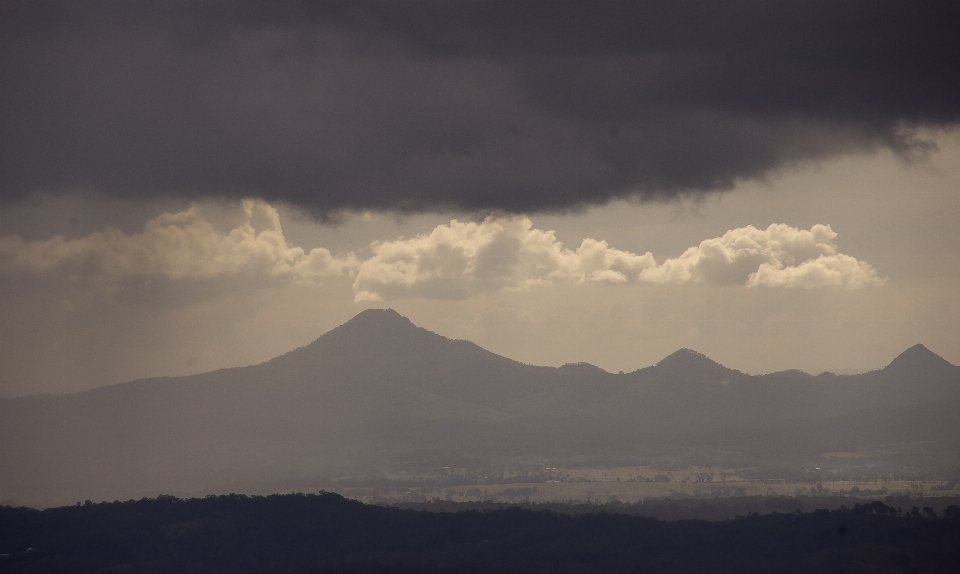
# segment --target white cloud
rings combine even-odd
[[[315,248],[309,252],[288,243],[283,234],[277,211],[264,201],[246,200],[241,203],[243,219],[238,226],[223,234],[201,216],[199,207],[195,205],[182,212],[164,214],[148,222],[142,234],[128,235],[113,227],[73,240],[60,236],[41,241],[24,241],[18,236],[0,237],[0,273],[28,272],[39,273],[58,270],[106,281],[128,277],[161,276],[173,279],[204,279],[251,274],[306,280],[352,272],[359,264],[354,256],[334,257],[326,248]]]
[[[437,226],[430,234],[372,244],[374,255],[360,266],[354,285],[356,301],[407,297],[464,298],[479,292],[524,290],[532,286],[560,281],[577,282],[586,281],[620,283],[634,281],[642,270],[656,264],[651,254],[638,255],[608,247],[606,242],[587,239],[574,251],[564,248],[553,232],[534,229],[527,217],[491,217],[479,223],[452,220],[449,224]]]
[[[750,286],[818,288],[823,287],[836,287],[852,289],[884,283],[869,264],[838,252],[834,239],[838,236],[829,225],[816,224],[807,231],[781,224],[772,224],[764,231],[751,226],[730,230],[720,237],[702,241],[699,245],[688,249],[677,258],[669,259],[660,265],[644,269],[640,274],[641,281],[655,283],[676,283],[705,282],[717,284],[743,284]]]
[[[430,233],[371,244],[373,256],[361,262],[351,253],[337,257],[321,247],[306,251],[285,239],[277,211],[264,201],[248,200],[241,203],[242,216],[235,227],[223,233],[203,217],[197,204],[182,212],[164,214],[148,222],[142,234],[129,235],[112,228],[73,240],[60,236],[40,241],[24,241],[18,236],[0,237],[0,273],[59,271],[103,285],[126,278],[147,277],[199,280],[240,276],[311,281],[324,276],[355,275],[353,287],[356,301],[417,297],[459,299],[486,292],[523,291],[540,284],[597,282],[617,284],[632,282],[738,284],[753,287],[831,287],[856,288],[883,283],[869,264],[837,252],[836,234],[828,225],[815,225],[808,231],[777,223],[762,231],[752,226],[727,231],[722,237],[709,239],[658,266],[651,253],[639,255],[610,247],[605,241],[585,238],[575,250],[565,248],[552,231],[535,230],[530,219],[520,216],[491,216],[480,222],[452,222],[435,227]]]

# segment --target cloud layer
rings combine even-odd
[[[575,251],[564,248],[552,232],[532,228],[532,222],[526,217],[489,217],[480,223],[465,223],[455,220],[435,228],[430,234],[378,243],[373,246],[374,255],[360,266],[354,285],[357,300],[381,300],[385,298],[412,297],[463,298],[480,292],[518,290],[559,281],[624,283],[655,263],[652,254],[637,255],[611,248],[605,242],[587,238]]]
[[[955,71],[960,13],[950,0],[919,3],[890,0],[701,2],[690,0],[507,1],[491,0],[387,2],[290,3],[232,2],[3,2],[0,18],[0,197],[12,201],[38,191],[62,193],[83,189],[127,197],[166,195],[284,200],[321,216],[344,209],[536,211],[573,208],[621,197],[668,199],[680,194],[716,191],[798,162],[886,146],[904,153],[924,148],[916,129],[954,126],[960,118],[960,76]]]
[[[435,228],[430,234],[374,244],[374,256],[361,264],[354,285],[357,301],[410,297],[463,298],[481,292],[527,289],[532,286],[561,282],[625,282],[739,284],[751,287],[857,288],[882,284],[871,265],[839,252],[834,241],[838,234],[827,225],[814,225],[809,231],[775,223],[763,231],[751,226],[728,231],[721,237],[709,239],[658,265],[650,252],[640,255],[611,248],[605,241],[586,238],[576,250],[565,249],[552,232],[532,228],[532,222],[524,217],[491,217],[478,224],[455,221]]]
[[[142,234],[130,235],[111,228],[72,241],[60,236],[41,241],[24,241],[18,236],[0,237],[0,273],[28,272],[32,273],[57,272],[93,278],[101,282],[133,277],[162,277],[177,280],[245,276],[291,277],[304,280],[350,272],[358,265],[352,254],[336,259],[326,248],[315,248],[308,252],[286,242],[277,212],[270,204],[246,199],[241,205],[244,220],[228,233],[221,233],[201,215],[196,205],[182,212],[164,214],[148,222]]]
[[[782,224],[772,224],[764,231],[751,226],[730,230],[720,237],[702,241],[699,245],[688,249],[679,257],[666,260],[662,265],[642,270],[640,280],[653,283],[707,282],[717,284],[744,284],[748,286],[785,287],[839,287],[851,289],[883,283],[869,264],[838,252],[834,239],[838,236],[829,225],[816,224],[809,230],[802,230]]]
[[[203,217],[197,205],[182,212],[164,214],[148,222],[142,234],[128,235],[114,228],[72,240],[59,236],[40,241],[24,241],[18,236],[0,237],[0,274],[57,272],[103,285],[129,278],[161,277],[170,280],[205,280],[229,277],[253,279],[313,281],[326,276],[354,276],[355,301],[377,301],[402,298],[462,299],[489,292],[520,291],[551,284],[606,283],[738,284],[750,287],[859,288],[883,283],[869,264],[838,252],[836,233],[827,225],[815,225],[808,231],[776,223],[763,230],[751,226],[730,230],[720,237],[705,240],[680,255],[657,264],[652,253],[637,254],[612,248],[604,241],[586,237],[576,249],[565,248],[552,231],[537,230],[529,218],[521,216],[491,216],[477,223],[453,220],[419,236],[372,243],[372,256],[361,261],[353,252],[336,256],[322,246],[308,251],[290,244],[285,238],[277,211],[263,201],[247,200],[241,203],[242,222],[223,233]]]

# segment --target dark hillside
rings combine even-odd
[[[942,380],[956,375],[959,368],[934,353],[921,344],[917,344],[901,353],[888,365],[881,371],[890,376],[901,376],[908,375],[929,380]]]
[[[152,572],[558,572],[562,573],[673,572],[948,572],[960,569],[960,508],[952,505],[939,516],[933,511],[901,512],[880,502],[809,513],[757,515],[720,522],[685,520],[670,522],[621,514],[595,513],[573,515],[511,508],[490,511],[428,512],[369,506],[330,494],[247,497],[235,495],[186,500],[171,497],[48,509],[0,508],[0,572],[96,572],[119,571]]]

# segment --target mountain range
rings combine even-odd
[[[755,376],[729,369],[692,350],[681,349],[652,366],[617,375],[582,362],[555,368],[529,365],[498,356],[468,341],[448,339],[419,327],[392,310],[367,310],[312,343],[261,364],[181,377],[145,379],[68,395],[0,399],[0,500],[45,504],[89,498],[110,499],[167,492],[198,493],[231,490],[281,490],[303,478],[382,469],[403,458],[447,460],[472,456],[491,460],[571,457],[601,452],[623,457],[648,449],[699,446],[756,453],[820,453],[879,444],[925,441],[956,442],[960,432],[960,369],[919,344],[906,350],[883,369],[857,375],[809,374],[795,370]]]

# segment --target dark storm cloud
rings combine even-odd
[[[58,193],[81,189],[121,196],[249,196],[288,201],[322,216],[343,209],[429,210],[446,208],[533,211],[571,208],[629,196],[645,200],[728,189],[739,179],[761,177],[781,167],[884,146],[908,154],[923,148],[917,129],[954,126],[960,118],[960,9],[955,2],[696,2],[672,0],[663,2],[461,1],[437,2],[208,3],[5,3],[0,16],[0,193],[10,201],[41,191]]]

